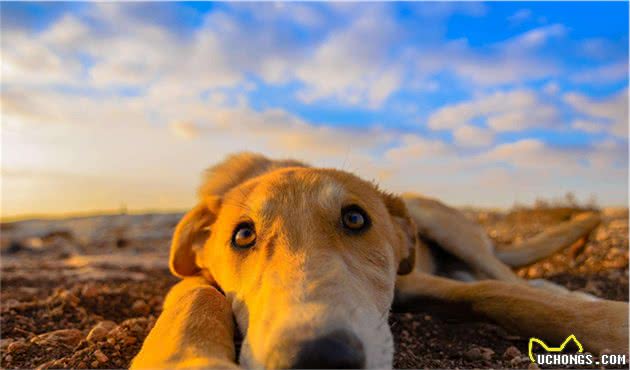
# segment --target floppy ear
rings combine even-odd
[[[416,246],[418,243],[417,229],[415,223],[410,216],[404,202],[400,197],[387,193],[383,193],[385,204],[392,218],[399,241],[397,247],[400,259],[397,274],[404,275],[411,273],[414,269],[415,263]]]
[[[174,275],[182,278],[199,274],[201,270],[196,261],[196,255],[201,249],[210,235],[209,227],[215,222],[217,213],[220,206],[220,198],[216,197],[211,197],[202,201],[185,215],[180,221],[177,226],[174,233],[171,244],[169,263],[170,270]]]

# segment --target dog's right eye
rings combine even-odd
[[[232,244],[235,248],[240,249],[244,249],[252,247],[256,241],[256,234],[253,223],[246,222],[238,225],[235,229],[232,239]]]

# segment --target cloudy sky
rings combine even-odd
[[[351,170],[394,191],[413,191],[435,196],[455,205],[502,206],[528,202],[539,196],[551,198],[573,190],[581,200],[594,194],[602,205],[627,204],[628,160],[628,3],[390,3],[386,4],[250,3],[116,3],[2,3],[2,76],[1,83],[2,133],[2,216],[69,213],[103,210],[183,209],[192,205],[201,170],[232,152],[247,150]]]

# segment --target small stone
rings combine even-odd
[[[481,352],[480,348],[476,347],[473,347],[466,352],[464,353],[464,357],[470,360],[477,360],[481,358]]]
[[[5,307],[14,307],[19,305],[20,303],[18,300],[11,298],[3,302],[2,305]]]
[[[91,298],[96,296],[100,293],[99,292],[98,288],[92,284],[88,284],[83,287],[81,291],[81,295],[87,298]]]
[[[3,352],[7,349],[8,345],[12,343],[14,340],[10,338],[3,338],[1,339],[0,340],[0,350]]]
[[[12,360],[12,355],[8,354],[10,355],[6,355],[4,358],[5,361],[7,362],[11,362]]]
[[[148,306],[144,300],[137,300],[133,303],[132,307],[132,311],[139,314],[143,315],[147,315],[150,311],[150,307]]]
[[[464,354],[465,357],[470,360],[491,360],[494,353],[494,351],[488,348],[484,347],[473,347]]]
[[[485,360],[490,361],[495,353],[492,349],[483,347],[480,347],[482,351],[482,358]]]
[[[86,339],[91,342],[97,342],[106,338],[107,334],[114,328],[116,327],[116,323],[112,321],[102,321],[95,325],[88,335]]]
[[[19,352],[28,347],[28,345],[23,341],[19,340],[11,343],[7,346],[7,353]]]
[[[128,336],[124,338],[123,342],[127,345],[135,344],[137,342],[137,338],[130,336]]]
[[[522,366],[516,366],[529,359],[519,356],[518,356],[513,358],[508,362],[514,367],[518,367],[520,368]]]
[[[530,362],[527,368],[533,370],[540,369],[538,365],[536,363]]]
[[[91,368],[98,368],[99,364],[100,363],[96,360],[91,363]]]
[[[104,353],[99,350],[96,350],[94,353],[94,357],[99,361],[97,362],[103,363],[107,362],[109,359]]]
[[[83,335],[80,330],[72,329],[62,329],[38,335],[30,340],[33,343],[40,345],[56,345],[61,344],[69,346],[75,346],[83,339]]]
[[[424,318],[425,321],[431,321],[432,319],[433,318],[429,315],[425,315]]]
[[[510,360],[520,356],[521,354],[520,350],[514,346],[509,346],[505,351],[503,355],[503,358],[507,360]]]
[[[80,303],[80,299],[70,292],[66,290],[61,290],[63,291],[59,292],[58,297],[67,302],[70,302],[72,306],[76,306]]]

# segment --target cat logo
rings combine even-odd
[[[571,340],[577,345],[579,354],[583,352],[583,345],[579,342],[574,334],[572,334],[566,338],[562,344],[558,347],[550,347],[544,342],[541,339],[532,337],[529,341],[528,348],[528,352],[530,360],[535,363],[535,358],[533,352],[532,353],[534,343],[537,343],[542,346],[543,349],[548,352],[562,352],[566,346]]]

